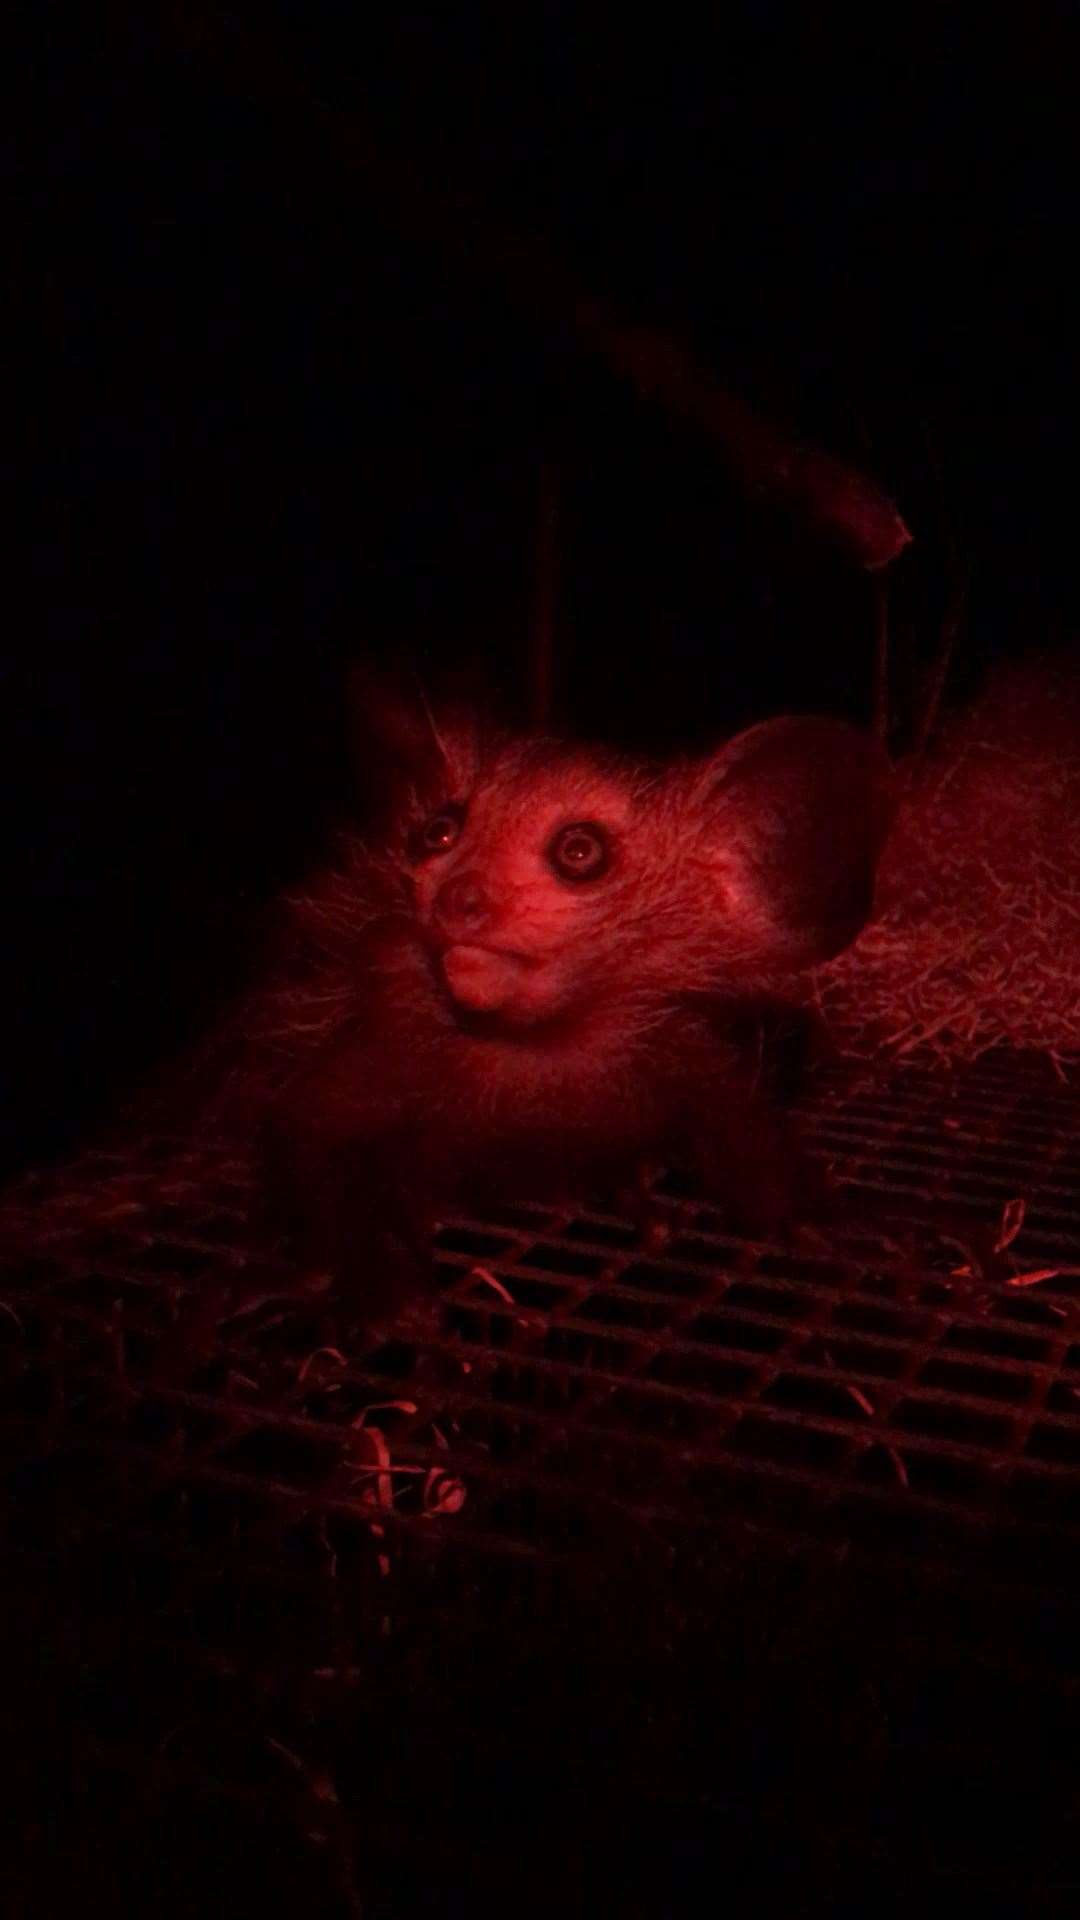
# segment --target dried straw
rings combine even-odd
[[[1080,669],[1039,657],[997,671],[973,705],[947,723],[933,752],[902,766],[900,815],[881,870],[877,915],[850,951],[817,971],[813,983],[816,1002],[841,1046],[853,1052],[875,1051],[961,1065],[1000,1045],[1046,1053],[1060,1074],[1080,1059]]]

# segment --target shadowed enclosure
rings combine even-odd
[[[33,10],[14,39],[15,534],[0,700],[6,985],[0,1117],[0,1688],[9,1728],[5,1913],[401,1919],[469,1914],[906,1916],[915,1904],[1047,1920],[1077,1905],[1080,1468],[1080,668],[1075,641],[1075,21],[1042,3],[1005,22],[936,7],[843,20],[784,4],[641,22],[601,5],[364,9],[236,4]],[[535,741],[476,756],[487,708]],[[412,699],[373,728],[376,685]],[[591,1073],[563,1071],[561,1019]],[[432,1284],[412,1281],[430,1228]]]

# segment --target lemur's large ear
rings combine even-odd
[[[478,706],[457,689],[443,689],[430,695],[418,676],[407,670],[387,672],[357,661],[348,668],[346,689],[349,742],[362,790],[376,817],[395,811],[407,791],[437,799],[467,793],[474,780],[487,728]]]
[[[734,949],[762,966],[799,968],[820,963],[842,951],[858,934],[872,911],[877,866],[894,810],[892,770],[885,752],[871,735],[836,719],[785,717],[756,725],[736,737],[702,766],[694,794],[695,811],[706,815],[705,834],[730,917]]]

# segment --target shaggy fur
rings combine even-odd
[[[654,769],[537,737],[484,736],[473,715],[423,715],[411,728],[398,705],[375,721],[399,745],[384,838],[376,848],[348,838],[334,867],[290,905],[291,922],[273,978],[244,1008],[226,1101],[245,1103],[264,1140],[267,1185],[281,1222],[312,1258],[340,1271],[416,1262],[438,1215],[465,1201],[502,1196],[571,1197],[624,1180],[642,1159],[687,1160],[744,1223],[782,1218],[793,1206],[796,1177],[756,1086],[759,1056],[746,1038],[786,977],[847,945],[867,917],[889,810],[889,772],[873,742],[837,721],[781,720],[753,729],[707,760]],[[571,826],[603,849],[603,872],[581,880],[558,870],[556,847]]]

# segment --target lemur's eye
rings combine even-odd
[[[611,862],[611,846],[606,832],[596,823],[577,823],[560,829],[547,849],[547,859],[553,870],[561,879],[577,882],[590,881],[602,877],[609,869]]]
[[[420,859],[436,856],[450,850],[459,839],[465,816],[465,808],[454,802],[443,807],[414,833],[412,850],[414,858]]]

